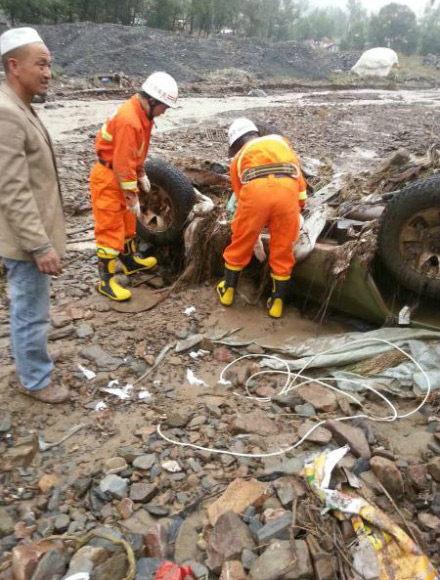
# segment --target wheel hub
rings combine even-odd
[[[141,210],[140,220],[144,226],[153,231],[158,232],[165,231],[173,227],[175,219],[173,206],[167,192],[159,186],[152,184],[151,191],[147,194],[141,191],[139,195]]]
[[[404,225],[401,231],[399,242],[401,255],[404,263],[421,274],[436,280],[440,280],[440,210],[438,206],[424,209],[411,216]]]

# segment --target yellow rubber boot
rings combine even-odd
[[[219,283],[217,287],[217,291],[221,304],[225,306],[229,306],[233,305],[235,289],[237,285],[241,268],[234,267],[227,264],[225,264],[225,278]]]
[[[281,318],[283,311],[284,301],[287,291],[288,284],[291,276],[285,277],[277,276],[271,273],[272,281],[272,291],[270,296],[267,302],[267,306],[269,310],[269,315],[274,318]]]
[[[157,264],[157,259],[153,257],[142,258],[136,255],[136,246],[134,238],[132,238],[125,241],[124,253],[119,254],[119,259],[122,265],[122,268],[125,275],[130,275],[138,272],[153,269]]]
[[[112,250],[108,250],[104,248],[98,248],[97,252],[98,260],[99,276],[100,280],[97,288],[100,293],[115,301],[125,301],[131,298],[131,291],[118,284],[114,276],[116,268],[118,253]]]

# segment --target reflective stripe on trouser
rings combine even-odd
[[[50,276],[40,272],[34,262],[2,258],[6,267],[11,296],[10,309],[10,329],[12,353],[15,360],[16,368],[21,385],[25,388],[31,390],[40,390],[49,385],[54,366],[47,349],[47,339],[50,320]]]
[[[226,263],[236,267],[245,267],[252,258],[254,246],[263,227],[267,224],[270,233],[269,252],[269,262],[272,272],[278,276],[289,276],[295,263],[292,245],[299,235],[299,213],[298,188],[296,180],[289,178],[277,178],[270,176],[266,178],[255,179],[241,188],[237,202],[237,210],[232,225],[232,239],[230,244],[225,250],[223,256]]]
[[[95,224],[95,236],[97,246],[111,248],[120,252],[124,252],[124,247],[125,239],[132,237],[136,235],[136,216],[131,212],[126,209],[125,200],[112,170],[96,162],[91,172],[90,184],[92,208]]]

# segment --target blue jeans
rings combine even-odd
[[[24,388],[37,391],[42,389],[49,385],[54,366],[47,349],[47,339],[50,320],[50,276],[40,272],[34,262],[2,258],[6,267],[11,296],[10,312],[11,342],[12,353],[15,360],[16,368],[20,382]]]

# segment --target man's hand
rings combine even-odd
[[[144,193],[148,194],[151,190],[151,184],[146,174],[144,174],[138,178],[138,183],[139,187]]]
[[[141,210],[139,200],[137,193],[133,192],[127,192],[129,191],[125,192],[125,199],[126,205],[128,210],[133,213],[138,217],[141,215]]]
[[[54,275],[60,273],[62,264],[59,256],[55,249],[51,248],[50,249],[34,258],[37,266],[40,271],[45,274]]]

